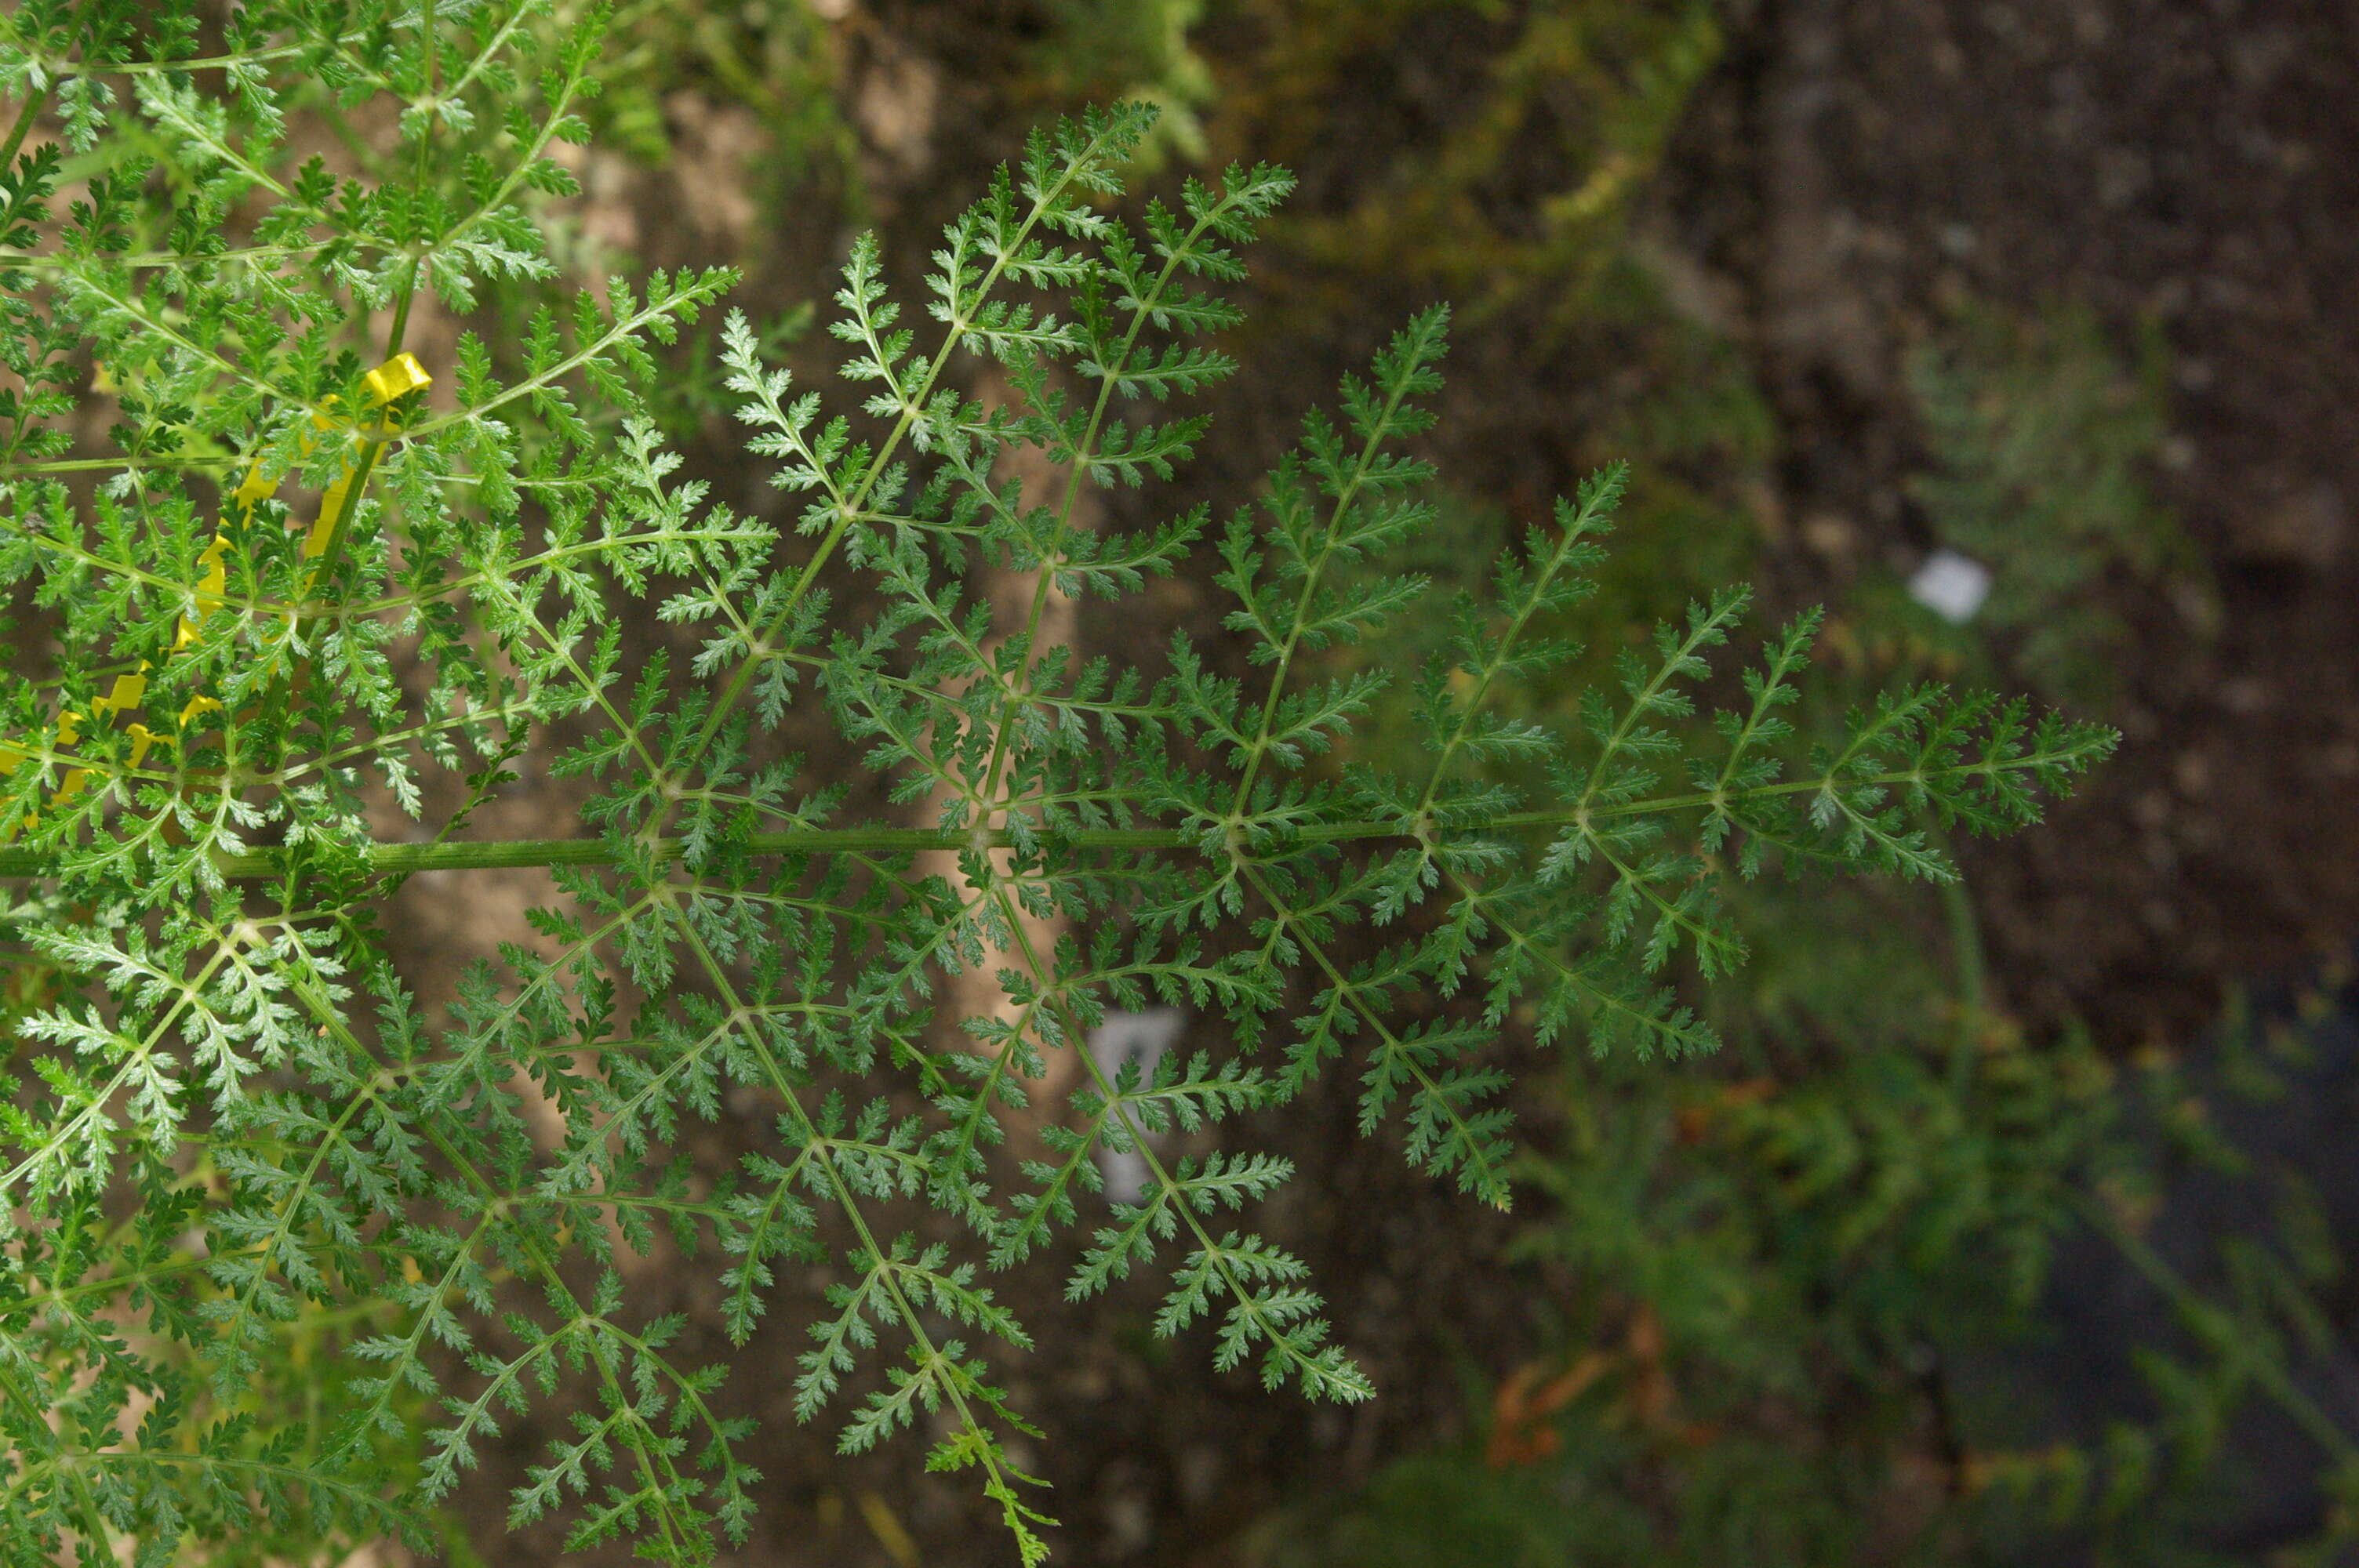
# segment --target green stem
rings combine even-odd
[[[1984,954],[1972,900],[1962,876],[1938,885],[1950,931],[1959,998],[1967,1009],[1977,1013],[1989,1011],[1989,999]]]
[[[401,351],[412,303],[417,287],[421,263],[419,258],[412,257],[404,285],[397,297],[383,359],[390,361]]]
[[[423,258],[413,254],[397,303],[383,359],[389,362],[401,351],[412,303],[419,280]],[[428,0],[422,17],[422,45],[426,57],[428,97],[431,100],[439,91],[439,56],[435,0]],[[430,119],[421,127],[412,181],[412,190],[422,193],[427,188],[435,124],[440,119],[439,104]]]
[[[539,839],[371,845],[364,852],[370,870],[378,874],[406,875],[422,871],[612,864],[620,859],[614,842],[601,838]],[[971,831],[878,827],[794,830],[749,836],[745,848],[756,855],[856,853],[892,854],[976,848],[976,836]],[[1079,850],[1173,849],[1193,844],[1196,836],[1169,829],[1078,831],[1061,841]],[[271,878],[283,874],[289,860],[285,849],[270,849],[245,854],[216,856],[215,870],[228,878]],[[0,848],[0,877],[42,877],[57,874],[61,858],[49,850]],[[1321,841],[1394,835],[1397,830],[1382,823],[1353,823],[1305,830],[1302,838]],[[661,838],[651,845],[655,859],[668,862],[683,858],[685,839]],[[1003,832],[990,835],[989,848],[1013,848],[1013,837]]]
[[[0,144],[0,172],[10,168],[29,130],[48,103],[50,89],[45,86],[27,100],[8,135],[5,144]]]
[[[384,444],[383,438],[367,439],[348,480],[338,505],[338,514],[324,549],[307,573],[306,600],[311,590],[328,582],[343,554],[346,538],[356,517]],[[303,617],[299,623],[300,640],[308,644],[310,633],[321,616],[315,614]]]
[[[1952,1096],[1963,1099],[1971,1086],[1981,1044],[1983,1022],[1992,1010],[1982,935],[1968,887],[1962,872],[1937,885],[1948,925],[1956,986],[1959,1016],[1954,1020],[1948,1067],[1948,1087]],[[1949,856],[1953,867],[1957,860],[1953,851]]]
[[[363,852],[372,871],[404,875],[425,871],[609,864],[620,859],[614,843],[602,838],[550,838],[427,844],[372,843]],[[1007,832],[888,827],[794,829],[749,835],[745,848],[753,854],[908,853],[1016,847]],[[1189,849],[1205,843],[1201,828],[1083,829],[1049,838],[1076,852]],[[1288,842],[1321,844],[1387,839],[1411,840],[1416,835],[1396,821],[1348,820],[1299,827]],[[0,848],[0,879],[57,875],[65,858],[47,849]],[[1709,793],[1629,802],[1587,811],[1586,819],[1660,813],[1710,805],[1727,796]],[[285,850],[266,849],[243,855],[215,857],[215,869],[230,879],[282,875],[288,862]],[[1580,820],[1576,811],[1514,813],[1478,826],[1481,831],[1495,833],[1562,829]],[[1827,781],[1811,780],[1748,789],[1743,798],[1788,795],[1828,787]],[[684,839],[664,837],[647,845],[658,860],[677,860],[684,854]],[[1923,779],[1920,773],[1904,772],[1849,781],[1854,785],[1872,787]],[[1970,765],[1944,773],[1963,774],[1988,770]]]

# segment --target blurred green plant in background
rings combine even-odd
[[[1397,145],[1372,147],[1344,210],[1292,218],[1279,232],[1309,258],[1355,272],[1420,282],[1463,300],[1476,318],[1535,289],[1548,292],[1560,314],[1578,311],[1585,287],[1613,259],[1631,197],[1658,167],[1693,89],[1721,57],[1723,35],[1713,0],[1544,0],[1518,6],[1477,0],[1249,0],[1243,6],[1273,38],[1232,109],[1277,135],[1292,121],[1296,136],[1337,134],[1309,108],[1335,99],[1340,80],[1380,59],[1392,65],[1419,29],[1480,34],[1495,41],[1443,124],[1386,127]]]
[[[2107,662],[2123,645],[2128,630],[2098,592],[2109,578],[2177,591],[2175,599],[2201,626],[2210,620],[2201,563],[2174,517],[2154,499],[2147,477],[2169,435],[2166,351],[2158,338],[2147,335],[2135,362],[2124,362],[2090,310],[2071,305],[2021,314],[1984,304],[1963,307],[1950,325],[1908,358],[1907,379],[1926,429],[1932,467],[1909,488],[1943,545],[1994,568],[1993,589],[1978,617],[2010,671],[2049,696],[2101,706],[2115,687]]]
[[[1560,1128],[1534,1144],[1516,1173],[1542,1216],[1516,1248],[1555,1317],[1555,1348],[1492,1383],[1470,1368],[1470,1436],[1397,1460],[1361,1490],[1308,1498],[1260,1524],[1245,1558],[1256,1568],[1340,1568],[1343,1564],[1788,1564],[2071,1562],[2224,1565],[2241,1559],[2195,1545],[2251,1484],[2230,1434],[2249,1406],[2273,1406],[2325,1457],[2329,1496],[2347,1499],[2359,1477],[2359,1447],[2299,1382],[2294,1369],[2333,1342],[2328,1292],[2340,1272],[2312,1194],[2281,1170],[2261,1170],[2208,1124],[2204,1099],[2167,1054],[2119,1067],[2076,1031],[2031,1039],[2006,1017],[1966,1002],[1935,965],[1931,912],[1897,896],[1821,884],[1749,889],[1736,900],[1757,939],[1745,981],[1718,988],[1709,1016],[1727,1044],[1714,1064],[1670,1076],[1607,1058],[1569,1060],[1560,1083]],[[2053,1337],[2041,1314],[2059,1248],[2117,1256],[2166,1328],[2135,1352],[2144,1410],[2075,1411],[2017,1358]],[[2191,1160],[2277,1194],[2269,1231],[2221,1237],[2200,1261],[2223,1283],[2201,1291],[2148,1239],[2167,1167]],[[2221,1098],[2283,1097],[2299,1046],[2232,1026]],[[2347,1501],[2294,1562],[2330,1562],[2354,1539]]]
[[[1049,101],[1126,100],[1154,103],[1162,113],[1136,160],[1141,167],[1152,168],[1172,155],[1194,164],[1205,159],[1209,146],[1200,112],[1217,91],[1209,61],[1192,46],[1191,32],[1206,18],[1206,0],[1051,0],[1049,29],[1032,46],[1031,67]]]
[[[663,99],[669,93],[695,84],[756,112],[771,135],[767,151],[788,178],[826,185],[851,166],[856,140],[840,105],[834,26],[852,11],[849,5],[822,5],[812,0],[628,0],[614,12],[609,49],[614,68],[596,124],[602,140],[642,160],[660,164],[673,148]]]

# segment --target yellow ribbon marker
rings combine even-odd
[[[223,606],[226,591],[226,557],[231,524],[248,520],[255,504],[276,493],[278,481],[263,476],[258,463],[251,467],[231,497],[235,517],[226,517],[198,561],[204,572],[194,590],[196,618],[179,617],[170,652],[180,653],[197,642],[204,622]],[[320,514],[304,539],[302,557],[315,563],[331,552],[353,493],[374,465],[375,443],[358,465],[348,462],[322,493]],[[403,351],[365,374],[363,383],[372,407],[381,409],[433,384],[431,375],[413,354]],[[143,659],[136,672],[116,676],[108,694],[91,702],[90,720],[100,728],[111,725],[116,717],[136,714],[147,689],[148,663]],[[136,770],[154,744],[175,745],[178,737],[158,734],[135,719],[125,730],[133,744],[127,765]],[[80,741],[84,715],[70,710],[60,712],[53,732],[53,747],[70,747]],[[183,731],[201,714],[223,710],[221,701],[200,694],[190,698],[176,719],[175,732]],[[50,798],[53,806],[86,787],[92,768],[69,769]],[[0,741],[0,777],[13,773],[28,754],[15,746]],[[313,412],[313,427],[323,433],[335,430],[338,423],[323,409]],[[14,827],[0,833],[0,842],[14,836]]]

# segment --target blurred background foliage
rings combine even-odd
[[[2016,677],[2050,697],[2100,707],[2117,693],[2107,665],[2124,650],[2129,630],[2107,604],[2102,588],[2172,589],[2198,628],[2214,621],[2200,557],[2146,480],[2169,439],[2168,349],[2152,330],[2142,333],[2133,359],[2116,352],[2089,309],[2068,304],[2029,316],[1969,303],[1936,339],[1917,348],[1905,363],[1908,385],[1925,430],[1930,462],[1908,487],[1942,545],[1999,568],[1978,619]]]

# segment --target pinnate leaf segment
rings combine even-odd
[[[797,384],[733,312],[721,343],[735,409],[785,503],[740,516],[681,477],[647,411],[657,354],[734,281],[722,269],[613,280],[502,335],[469,332],[379,419],[353,421],[426,289],[454,317],[553,278],[541,215],[574,188],[552,145],[583,140],[604,15],[532,0],[253,4],[201,27],[196,5],[28,0],[0,19],[1,575],[60,653],[0,675],[0,919],[15,949],[0,1143],[0,1557],[259,1561],[288,1544],[419,1533],[486,1442],[536,1400],[565,1412],[511,1511],[687,1563],[746,1533],[756,1481],[722,1369],[680,1354],[686,1323],[634,1307],[626,1255],[662,1247],[712,1261],[727,1336],[800,1335],[796,1414],[838,1422],[846,1452],[923,1426],[935,1468],[974,1476],[1027,1563],[1046,1556],[1045,1496],[1008,1456],[1026,1423],[994,1370],[1033,1341],[986,1281],[1054,1250],[1074,1299],[1159,1275],[1158,1333],[1209,1325],[1212,1360],[1324,1400],[1370,1397],[1299,1259],[1247,1227],[1290,1162],[1217,1143],[1212,1125],[1351,1078],[1364,1129],[1484,1203],[1508,1203],[1503,1033],[1672,1058],[1714,1045],[1673,979],[1742,961],[1714,881],[1774,863],[1945,878],[1928,822],[2014,829],[2111,744],[2103,731],[1934,687],[1890,692],[1816,752],[1787,722],[1817,622],[1796,621],[1706,724],[1697,710],[1746,598],[1725,592],[1632,650],[1560,734],[1504,698],[1561,675],[1622,478],[1593,477],[1454,605],[1445,654],[1413,680],[1421,755],[1353,759],[1347,741],[1386,675],[1335,651],[1377,643],[1426,589],[1381,562],[1434,517],[1413,439],[1431,422],[1447,312],[1414,317],[1223,527],[1200,508],[1128,530],[1080,524],[1083,492],[1167,481],[1205,434],[1187,399],[1227,377],[1240,251],[1291,184],[1261,166],[1129,206],[1117,176],[1151,112],[1125,105],[1043,129],[941,236],[919,311],[893,297],[874,241],[853,246],[832,305],[849,402]],[[387,904],[417,873],[546,866],[556,895],[444,996],[422,997],[386,939]],[[1219,636],[1174,635],[1151,668],[1076,655],[1042,633],[1052,601],[1117,599],[1208,557],[1228,607]],[[546,736],[583,806],[572,838],[493,841],[468,829]],[[1108,1076],[1081,1045],[1108,1009],[1187,1007],[1205,1044]],[[948,1042],[933,1027],[943,976],[993,971],[1006,1002]],[[691,1131],[756,1105],[767,1133],[734,1170],[699,1169]],[[352,168],[296,156],[292,123],[394,125],[350,139]],[[1136,1152],[1149,1174],[1135,1202],[1103,1194],[1098,1151]],[[984,575],[1027,584],[1014,632],[995,637]],[[1054,1055],[1082,1069],[1063,1104],[1027,1106]],[[1008,477],[1017,449],[1060,477],[1042,502]],[[628,613],[670,624],[677,660],[617,630]],[[1005,1152],[1021,1113],[1044,1157]],[[141,738],[106,700],[140,692]],[[788,737],[834,736],[813,762]]]

